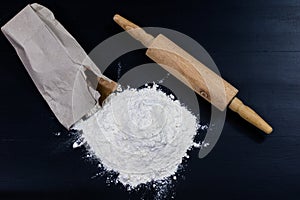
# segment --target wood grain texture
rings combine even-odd
[[[237,94],[238,90],[214,72],[208,68],[188,53],[178,46],[173,42],[164,36],[160,34],[153,41],[146,52],[147,56],[160,65],[180,80],[206,100],[211,103],[219,109],[223,111],[228,105],[236,94]]]

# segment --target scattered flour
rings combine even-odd
[[[198,128],[196,117],[176,100],[172,100],[172,97],[168,96],[154,86],[153,88],[146,88],[138,90],[132,89],[127,89],[122,92],[110,95],[106,101],[103,107],[90,117],[75,124],[74,129],[83,131],[82,137],[89,147],[90,151],[98,158],[106,170],[112,170],[118,173],[118,181],[131,187],[135,187],[140,184],[152,181],[158,181],[174,175],[182,161],[183,157],[187,157],[187,151],[195,144],[193,140]],[[74,145],[80,146],[81,144]]]

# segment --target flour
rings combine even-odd
[[[118,173],[117,180],[123,184],[131,187],[135,187],[142,183],[161,180],[174,175],[182,161],[183,157],[187,157],[187,152],[194,144],[194,137],[197,131],[197,121],[196,117],[176,100],[175,101],[154,86],[153,88],[146,88],[138,90],[134,89],[127,89],[122,92],[110,95],[102,108],[89,118],[76,124],[74,128],[75,129],[84,131],[82,135],[90,150],[101,163],[106,170],[112,170]]]

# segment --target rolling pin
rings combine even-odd
[[[113,19],[118,24],[134,38],[142,43],[147,48],[146,55],[165,69],[213,105],[220,110],[223,111],[228,107],[233,111],[239,114],[243,118],[267,134],[270,134],[273,130],[271,126],[267,123],[254,111],[249,107],[243,104],[241,100],[236,97],[238,90],[225,80],[196,59],[165,36],[160,33],[156,38],[147,33],[140,27],[124,18],[119,15],[115,15]]]

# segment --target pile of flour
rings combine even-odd
[[[168,96],[156,87],[140,89],[141,90],[129,89],[110,95],[106,101],[103,107],[89,118],[76,124],[74,128],[83,131],[82,137],[87,144],[91,152],[98,158],[105,169],[114,171],[118,173],[118,181],[131,187],[135,187],[140,184],[155,181],[162,180],[174,174],[177,170],[182,161],[183,157],[187,157],[187,152],[194,144],[193,140],[197,130],[197,121],[196,117],[176,100],[171,99],[174,96]]]

